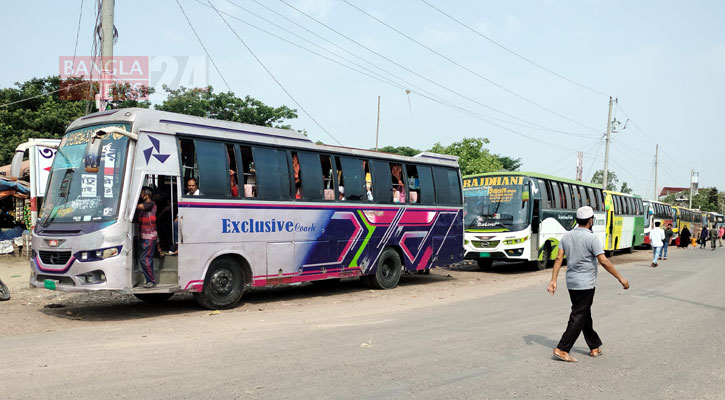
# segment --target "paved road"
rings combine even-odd
[[[488,398],[625,399],[725,399],[725,353],[722,340],[725,329],[725,250],[688,250],[672,251],[670,259],[654,270],[641,261],[618,266],[633,287],[627,291],[601,269],[593,311],[595,326],[604,342],[604,357],[589,359],[582,337],[572,351],[581,360],[577,365],[553,360],[550,354],[566,324],[569,302],[565,290],[552,297],[545,290],[545,281],[504,293],[415,308],[394,307],[405,299],[390,298],[390,310],[380,306],[368,312],[366,302],[330,304],[331,312],[295,307],[274,313],[254,312],[227,312],[213,316],[183,313],[162,319],[122,319],[55,332],[0,337],[0,397],[5,398],[197,398],[296,399],[319,398],[352,399],[479,399]]]

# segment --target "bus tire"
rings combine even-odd
[[[194,293],[194,300],[201,306],[207,309],[226,309],[234,307],[242,297],[244,285],[244,274],[242,268],[232,259],[227,257],[218,258],[212,262],[207,272],[201,292]]]
[[[479,258],[478,260],[477,258],[477,263],[480,270],[484,271],[488,271],[492,268],[493,260],[489,258]]]
[[[635,240],[635,237],[632,238],[631,246],[626,249],[625,248],[625,252],[629,254],[633,253]]]
[[[142,293],[133,294],[135,297],[147,303],[154,304],[162,303],[172,297],[174,293],[148,293],[144,294]]]
[[[537,270],[544,270],[548,268],[548,266],[550,259],[551,251],[551,247],[549,243],[545,243],[542,255],[542,259],[534,261],[533,263]]]
[[[368,284],[373,288],[386,290],[396,287],[402,274],[402,265],[401,260],[397,252],[391,248],[386,248],[379,257],[375,274],[369,275],[367,277]]]

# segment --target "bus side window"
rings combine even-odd
[[[595,210],[599,210],[598,205],[598,204],[594,191],[595,190],[591,188],[587,188],[586,190],[588,195],[588,205],[592,207]]]
[[[461,180],[457,170],[449,169],[445,169],[448,176],[450,199],[451,204],[456,205],[462,205]]]
[[[586,191],[586,188],[582,186],[578,186],[579,191],[579,195],[581,206],[591,206],[590,201],[589,203]]]
[[[377,203],[388,204],[393,202],[393,187],[391,181],[391,167],[388,162],[377,160],[371,160],[372,174],[372,180],[374,187],[374,192],[376,193],[375,200]]]
[[[319,154],[306,152],[292,152],[292,157],[295,185],[295,198],[311,201],[318,201],[323,200],[324,175]]]
[[[256,168],[257,194],[258,198],[268,200],[285,200],[291,198],[291,190],[292,183],[290,177],[290,168],[286,151],[263,147],[252,147]]]
[[[338,176],[340,183],[338,189],[340,196],[340,200],[362,201],[366,198],[366,194],[364,190],[365,186],[363,163],[361,159],[349,157],[335,157],[338,168]]]
[[[594,190],[597,198],[598,210],[605,210],[605,197],[602,189],[597,188],[599,189]]]
[[[408,199],[410,204],[418,203],[420,192],[420,182],[418,174],[416,165],[406,164],[407,183]]]
[[[196,155],[193,140],[187,139],[179,139],[179,144],[181,163],[181,174],[184,183],[190,179],[198,180],[198,172],[196,160]]]
[[[334,172],[331,157],[328,155],[324,155],[320,154],[319,159],[321,164],[323,181],[323,200],[328,201],[335,201],[335,183],[333,178]]]
[[[199,178],[197,182],[199,190],[200,196],[217,197],[230,197],[229,171],[229,167],[226,161],[226,149],[224,144],[219,142],[196,139],[195,141]]]
[[[364,189],[366,193],[366,197],[365,200],[372,202],[374,199],[373,194],[372,177],[370,161],[366,160],[363,160],[363,165],[365,181]]]
[[[448,178],[448,175],[445,169],[438,167],[433,167],[434,184],[436,196],[436,204],[443,205],[447,205],[451,203]]]
[[[402,164],[398,163],[389,163],[389,171],[390,169],[389,179],[392,185],[392,199],[393,203],[405,203],[406,193],[405,186],[403,180]]]
[[[551,208],[550,204],[549,193],[545,181],[537,178],[536,181],[537,186],[541,193],[541,201],[542,207],[540,208]]]
[[[564,191],[564,198],[566,199],[566,203],[563,208],[573,208],[574,204],[573,205],[572,198],[571,189],[569,184],[562,184]]]
[[[237,158],[235,150],[235,146],[231,144],[226,144],[227,156],[227,160],[229,167],[229,171],[230,191],[232,197],[239,197],[238,172],[237,162]]]
[[[551,183],[553,196],[555,201],[553,205],[553,208],[563,208],[562,205],[560,193],[560,188],[558,183],[552,181]]]
[[[248,198],[257,198],[256,168],[251,147],[247,146],[240,146],[241,157],[242,161],[243,185],[243,197]]]
[[[419,175],[420,183],[420,193],[419,200],[420,204],[431,205],[435,204],[435,192],[433,180],[431,167],[427,166],[418,166],[417,169]]]

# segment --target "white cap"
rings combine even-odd
[[[594,212],[591,206],[583,206],[578,209],[576,214],[576,218],[579,219],[588,219],[594,216]]]

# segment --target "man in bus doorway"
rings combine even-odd
[[[554,350],[554,356],[561,360],[569,362],[578,362],[569,353],[577,339],[582,332],[589,348],[591,357],[597,357],[603,354],[600,348],[602,343],[598,335],[594,330],[591,315],[591,308],[593,301],[598,267],[597,262],[601,265],[620,282],[625,290],[629,288],[629,282],[621,276],[612,263],[606,258],[601,244],[591,230],[594,222],[594,211],[589,205],[577,209],[576,218],[578,226],[563,235],[556,260],[553,267],[552,276],[547,288],[548,292],[554,295],[556,291],[558,274],[566,254],[567,260],[566,282],[572,305],[568,325],[558,345]]]
[[[650,267],[658,267],[658,259],[659,259],[666,239],[666,235],[664,231],[660,228],[660,221],[655,222],[655,228],[650,231],[650,242],[653,252],[653,260]]]
[[[152,191],[150,187],[144,186],[141,191],[141,202],[137,205],[138,217],[141,238],[139,247],[140,261],[141,268],[146,280],[143,288],[151,288],[155,286],[156,282],[154,278],[153,263],[154,252],[156,249],[156,242],[158,238],[156,227],[156,214],[157,208],[155,203],[152,199]]]

